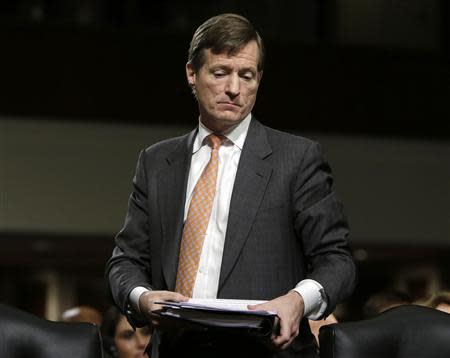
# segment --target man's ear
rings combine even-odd
[[[263,71],[259,71],[258,74],[258,82],[261,82],[263,75]]]
[[[186,65],[186,74],[188,83],[191,88],[195,88],[196,74],[192,64],[188,62]]]

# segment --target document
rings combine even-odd
[[[276,316],[276,312],[249,310],[247,306],[266,302],[265,301],[243,300],[217,299],[191,299],[187,302],[158,302],[163,308],[156,312],[165,323],[175,322],[179,326],[181,325],[183,329],[198,329],[229,330],[230,333],[242,333],[261,336],[269,336],[272,332]]]
[[[239,312],[248,312],[269,313],[276,314],[276,312],[260,311],[250,311],[248,308],[249,305],[256,305],[268,302],[263,300],[250,300],[228,299],[206,299],[192,298],[187,302],[182,302],[178,303],[179,306],[184,307],[190,307],[200,309],[213,309],[226,311]]]

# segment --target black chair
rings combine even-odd
[[[52,322],[6,305],[0,304],[0,357],[6,358],[103,358],[101,337],[98,327],[89,323],[74,323]]]
[[[353,322],[345,322],[321,327],[319,334],[321,358],[443,358],[450,357],[450,314],[426,307],[411,305],[406,305],[390,309],[371,319]]]

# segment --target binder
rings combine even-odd
[[[168,327],[172,330],[214,331],[235,334],[242,334],[265,338],[270,338],[274,328],[276,315],[276,312],[260,311],[254,311],[246,309],[247,304],[261,303],[262,301],[220,300],[210,300],[209,304],[202,299],[199,304],[192,300],[189,302],[156,302],[162,306],[161,309],[153,312],[160,320],[161,327]]]

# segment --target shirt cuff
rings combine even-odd
[[[132,307],[136,312],[140,314],[139,302],[140,296],[144,293],[149,291],[150,290],[146,288],[141,286],[137,286],[139,287],[135,287],[130,293],[129,297],[129,301]]]
[[[304,303],[304,317],[312,320],[316,320],[320,319],[323,314],[326,310],[327,306],[326,296],[323,289],[322,285],[316,281],[311,279],[305,279],[298,283],[296,287],[293,290],[300,294],[302,296]]]

